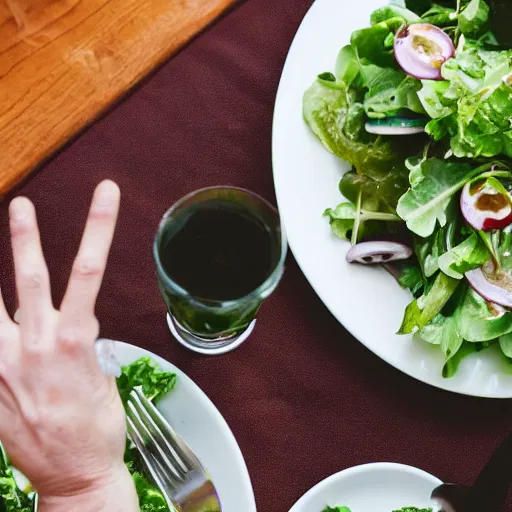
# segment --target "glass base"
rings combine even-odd
[[[256,323],[256,319],[253,320],[245,330],[240,333],[223,338],[219,338],[209,339],[200,337],[193,334],[187,330],[169,313],[167,313],[167,322],[170,330],[174,338],[183,346],[195,352],[206,355],[219,355],[227,353],[237,348],[249,337],[253,330]]]

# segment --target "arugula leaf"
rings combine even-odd
[[[447,275],[456,279],[462,279],[467,271],[478,268],[489,260],[491,256],[486,246],[478,234],[474,232],[465,240],[454,248],[443,254],[438,259],[439,268]]]
[[[408,228],[419,236],[426,237],[432,234],[437,224],[444,226],[447,220],[446,211],[453,195],[475,176],[486,170],[490,166],[483,166],[473,170],[468,164],[450,163],[434,158],[423,161],[421,171],[423,175],[423,179],[414,185],[398,200],[397,211],[398,215],[406,221]]]
[[[489,28],[489,20],[490,10],[487,4],[484,0],[471,0],[467,6],[461,11],[458,17],[458,25],[460,30],[464,35],[471,36],[476,36]]]
[[[141,386],[146,397],[151,401],[156,402],[168,393],[175,387],[176,381],[176,374],[164,371],[159,368],[158,364],[148,357],[137,360],[129,365],[122,368],[122,374],[117,380],[117,386],[124,404],[127,401],[130,393],[134,387]]]
[[[420,330],[435,317],[444,307],[459,285],[459,281],[439,272],[432,286],[428,292],[419,298],[414,300],[407,306],[401,326],[397,334],[409,334]]]
[[[471,342],[481,342],[493,340],[512,332],[512,313],[497,311],[485,299],[469,288],[466,293],[462,304],[458,311],[459,317],[459,330],[464,339]]]
[[[328,506],[321,512],[351,512],[351,511],[348,507],[340,506],[332,507]]]

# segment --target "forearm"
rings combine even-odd
[[[139,512],[138,499],[133,481],[127,470],[123,470],[121,473],[111,480],[88,490],[71,496],[47,496],[41,495],[39,502],[39,512]]]

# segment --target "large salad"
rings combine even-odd
[[[512,360],[512,37],[508,22],[512,17],[512,2],[506,0],[408,0],[403,4],[387,4],[371,14],[370,26],[351,33],[350,44],[341,48],[333,71],[320,74],[303,96],[303,112],[306,123],[327,149],[353,166],[341,179],[339,188],[346,201],[325,211],[335,236],[352,241],[347,256],[348,262],[384,265],[413,296],[398,332],[405,335],[415,333],[426,342],[439,346],[445,356],[443,377],[453,376],[464,356],[496,344],[508,361]]]

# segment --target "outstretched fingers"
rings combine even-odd
[[[116,226],[120,202],[120,192],[118,186],[113,182],[108,180],[101,183],[95,191],[78,254],[75,260],[65,296],[61,306],[61,326],[64,332],[75,338],[78,336],[88,340],[91,334],[89,327],[93,322],[96,299],[100,290]]]
[[[17,292],[19,303],[22,328],[30,340],[38,338],[45,329],[45,325],[50,319],[50,315],[53,310],[48,269],[43,254],[34,205],[27,198],[19,197],[11,202],[9,210],[10,218],[11,241],[13,251]]]

